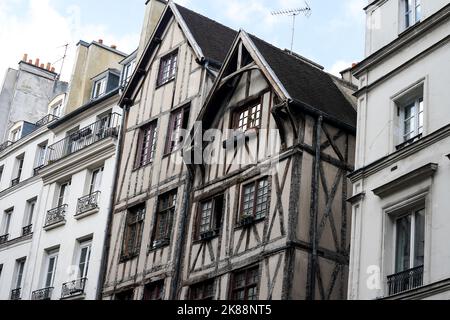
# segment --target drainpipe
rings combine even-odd
[[[109,257],[109,253],[111,236],[112,224],[112,220],[114,213],[114,209],[115,199],[117,194],[116,192],[118,184],[118,174],[120,167],[121,160],[122,158],[125,134],[125,126],[127,122],[128,116],[129,107],[125,105],[123,111],[121,127],[116,155],[117,155],[113,177],[113,186],[109,206],[108,216],[107,220],[106,233],[104,243],[103,251],[101,261],[100,273],[96,296],[96,300],[102,300],[103,293],[103,289],[106,279],[107,265]]]

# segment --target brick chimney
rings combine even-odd
[[[46,70],[50,71],[51,69],[51,64],[49,61],[46,66]]]
[[[28,54],[26,52],[23,56],[23,57],[22,61],[27,62],[28,58]]]
[[[38,59],[37,57],[35,61],[35,66],[39,67],[40,61],[39,57]]]
[[[98,43],[103,44],[103,39],[99,39],[98,42]]]
[[[111,44],[111,48],[115,50],[117,49],[117,45],[113,44],[112,46]]]

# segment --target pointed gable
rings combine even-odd
[[[356,111],[347,100],[333,81],[330,75],[317,67],[298,58],[250,34],[249,36],[256,48],[266,61],[278,79],[294,101],[311,110],[322,114],[347,125],[354,128],[356,127]]]

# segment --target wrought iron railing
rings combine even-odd
[[[36,176],[39,175],[39,171],[45,166],[43,165],[41,165],[33,169],[33,173],[35,177]]]
[[[16,178],[11,181],[11,187],[13,187],[19,184],[20,182],[20,177]]]
[[[102,192],[98,191],[84,197],[78,199],[78,201],[76,215],[79,215],[94,209],[97,209],[99,205],[100,197],[101,193]]]
[[[9,234],[5,234],[5,235],[0,236],[0,244],[3,244],[7,242],[9,238]]]
[[[11,300],[20,300],[21,298],[21,288],[18,288],[11,291],[10,301]]]
[[[66,205],[63,205],[48,211],[47,213],[45,227],[47,227],[57,223],[65,221],[65,216],[68,205],[64,204]]]
[[[112,113],[108,118],[97,121],[91,125],[71,134],[64,139],[48,147],[48,150],[46,163],[47,165],[55,162],[65,157],[75,153],[97,142],[110,137],[116,137],[119,135],[120,125],[120,120],[121,116],[116,113]]]
[[[52,293],[54,288],[52,287],[48,287],[50,288],[46,288],[34,291],[33,293],[32,291],[32,296],[31,300],[51,300]]]
[[[421,139],[422,139],[423,135],[424,134],[420,134],[416,136],[409,139],[397,146],[396,147],[397,150],[399,150],[404,148]]]
[[[13,144],[14,144],[13,142],[8,140],[8,141],[3,142],[5,143],[0,144],[0,152],[4,150]]]
[[[87,278],[81,278],[83,279],[79,279],[69,282],[65,283],[62,285],[62,289],[61,298],[66,298],[74,296],[83,294],[84,293],[87,280]]]
[[[46,126],[47,125],[54,121],[58,120],[59,118],[57,116],[50,114],[48,114],[48,115],[36,122],[35,125],[38,127]]]
[[[420,287],[423,285],[423,275],[424,267],[420,266],[415,268],[404,271],[387,277],[388,288],[389,290],[389,295],[394,295],[406,291]]]
[[[24,237],[30,235],[32,232],[32,225],[28,225],[28,226],[23,227],[22,232],[22,236]]]

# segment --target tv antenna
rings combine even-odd
[[[312,14],[311,10],[312,11],[308,3],[305,0],[305,6],[301,8],[274,11],[271,13],[273,16],[282,15],[287,16],[291,16],[293,19],[292,29],[291,48],[290,52],[293,53],[293,48],[295,31],[295,27],[296,17],[301,14],[304,14],[308,19]]]
[[[66,43],[66,44],[58,48],[60,48],[64,47],[65,48],[63,57],[54,62],[53,64],[55,64],[61,61],[61,66],[60,73],[58,75],[58,79],[59,79],[62,73],[62,72],[67,54],[69,43]]]

